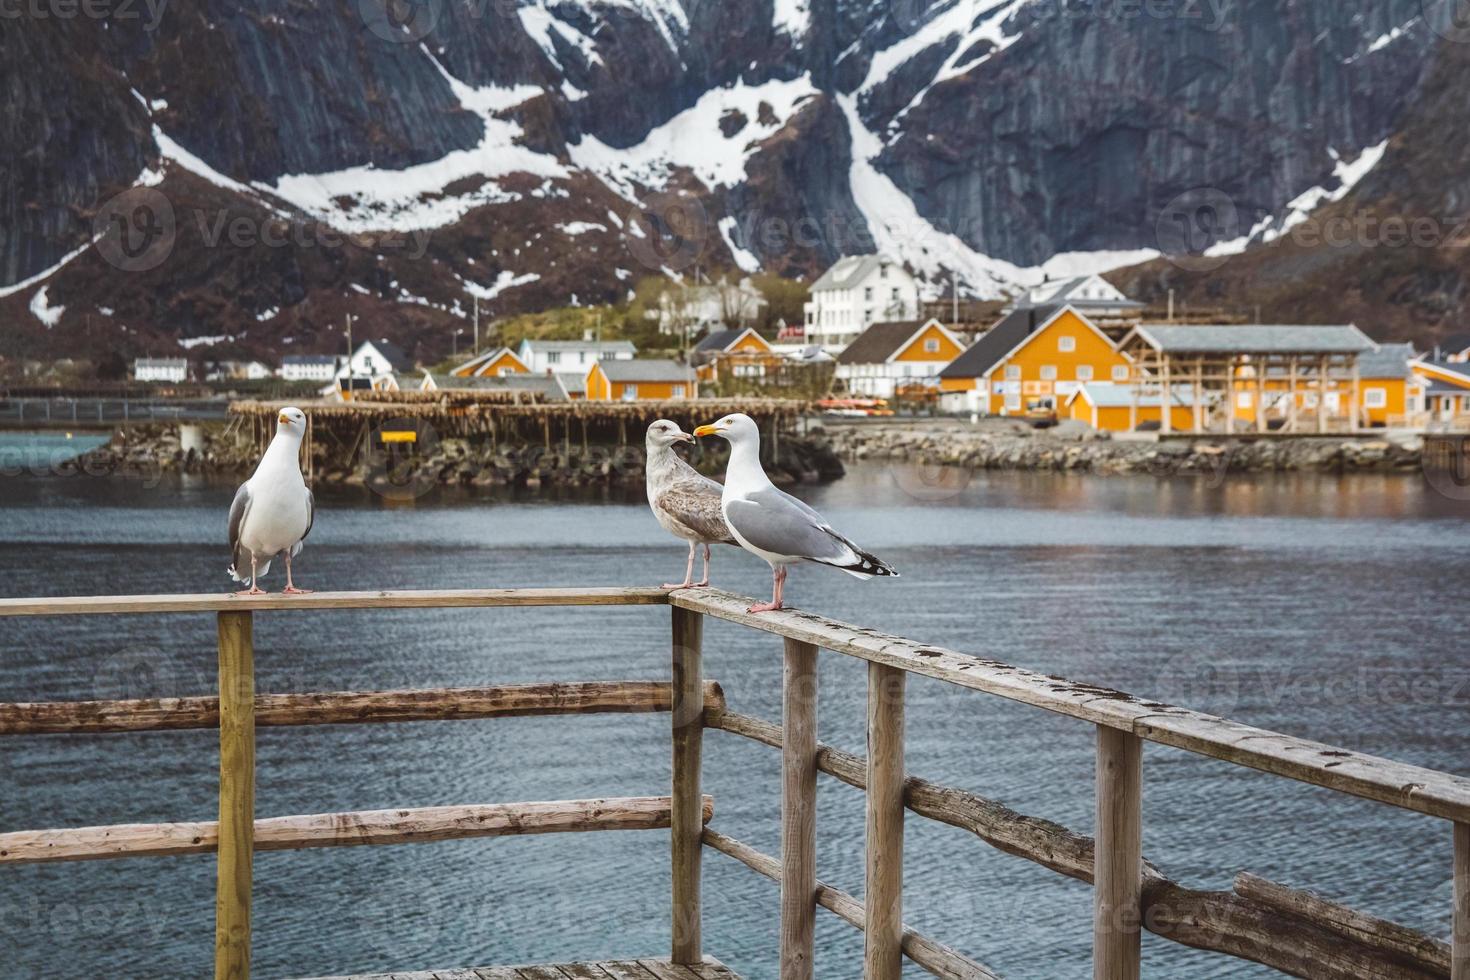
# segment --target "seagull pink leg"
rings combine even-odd
[[[314,590],[299,589],[295,587],[292,581],[291,562],[291,558],[289,549],[284,553],[287,581],[283,594],[301,595],[309,594]]]
[[[266,590],[260,589],[257,582],[257,559],[252,552],[251,559],[250,589],[238,591],[232,594],[238,596],[245,596],[265,594]]]
[[[786,566],[773,566],[773,597],[770,603],[753,605],[748,608],[748,613],[754,613],[776,611],[783,608],[783,598],[784,584],[787,573]]]
[[[692,579],[696,548],[696,543],[691,541],[689,546],[689,550],[686,565],[686,573],[684,581],[678,584],[672,583],[664,583],[662,587],[666,589],[678,589],[687,588],[692,585]]]
[[[709,570],[711,551],[710,544],[703,544],[703,577],[700,582],[694,583],[696,587],[706,587],[709,583]]]

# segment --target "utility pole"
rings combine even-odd
[[[952,310],[952,326],[957,330],[959,325],[958,304],[958,281],[957,272],[952,272],[952,299],[953,303]]]
[[[1167,316],[1168,322],[1173,322],[1174,318],[1174,306],[1175,292],[1173,288],[1168,289],[1168,311]]]
[[[473,326],[474,332],[473,336],[474,342],[474,352],[478,353],[480,345],[479,336],[479,319],[478,296],[473,296]]]
[[[353,317],[349,312],[345,317],[347,353],[347,368],[348,392],[350,398],[353,387],[353,375],[354,373],[352,361],[353,350],[352,335],[352,327]]]

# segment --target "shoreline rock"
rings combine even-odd
[[[1043,470],[1113,474],[1146,473],[1158,476],[1293,471],[1338,472],[1420,473],[1424,464],[1421,438],[1391,439],[1384,435],[1356,436],[1334,435],[1266,438],[1210,436],[1168,437],[1153,441],[1119,440],[1080,424],[1067,422],[1050,429],[1036,430],[1015,420],[987,419],[975,424],[953,419],[930,419],[887,423],[839,423],[811,429],[809,435],[826,439],[839,456],[856,460],[873,459],[978,469]]]

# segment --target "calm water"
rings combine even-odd
[[[807,496],[842,528],[901,567],[903,579],[863,583],[819,569],[796,569],[787,593],[798,604],[942,645],[1208,709],[1253,723],[1434,767],[1470,772],[1470,659],[1459,636],[1470,563],[1470,512],[1411,478],[1308,478],[1207,482],[1001,474],[949,482],[900,468],[869,466]],[[255,969],[261,978],[656,953],[668,946],[666,835],[623,833],[260,854],[256,871]],[[1247,869],[1445,934],[1450,901],[1448,829],[1441,823],[1150,745],[1146,750],[1145,853],[1170,874],[1195,887],[1223,888]],[[669,774],[665,715],[260,731],[258,813],[268,815],[398,806],[665,793]],[[681,545],[664,538],[641,503],[480,501],[434,494],[408,506],[386,506],[370,496],[323,496],[317,526],[298,567],[303,584],[330,589],[657,583],[682,571]],[[261,691],[302,691],[667,676],[668,612],[654,608],[260,614],[255,634]],[[0,590],[5,596],[225,590],[223,523],[233,487],[76,477],[0,481]],[[0,976],[208,977],[212,966],[213,856],[20,867],[0,872]],[[1016,978],[1088,977],[1090,889],[989,849],[967,833],[913,818],[906,829],[906,919]],[[7,739],[0,750],[0,830],[214,817],[217,757],[211,732]],[[917,678],[909,684],[909,769],[1091,833],[1091,743],[1087,725]],[[214,636],[210,617],[0,621],[0,701],[199,694],[213,690]],[[775,977],[777,888],[721,855],[706,854],[706,947],[754,980]],[[779,753],[716,731],[706,741],[706,788],[717,800],[715,826],[775,854],[778,848]],[[779,719],[780,644],[771,637],[713,622],[706,631],[707,668],[739,710]],[[823,776],[818,867],[825,880],[861,894],[862,795]],[[822,738],[862,751],[863,666],[828,653],[822,661]],[[1266,977],[1269,972],[1145,936],[1146,971],[1154,977]],[[822,912],[817,975],[842,980],[860,975],[861,936]],[[715,565],[716,584],[764,596],[770,576],[753,558],[722,549]]]

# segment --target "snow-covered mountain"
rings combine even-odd
[[[347,311],[375,318],[401,339],[443,349],[477,300],[487,313],[616,298],[648,274],[685,275],[694,265],[812,275],[840,254],[882,250],[901,258],[935,291],[952,287],[986,299],[1055,276],[1144,262],[1164,251],[1221,257],[1282,236],[1319,208],[1339,202],[1381,163],[1445,49],[1463,47],[1446,0],[565,0],[197,0],[187,5],[160,2],[110,6],[106,17],[38,15],[0,21],[0,61],[7,97],[0,123],[0,313],[6,354],[58,346],[154,349],[176,337],[206,337],[261,351],[308,345]]]

